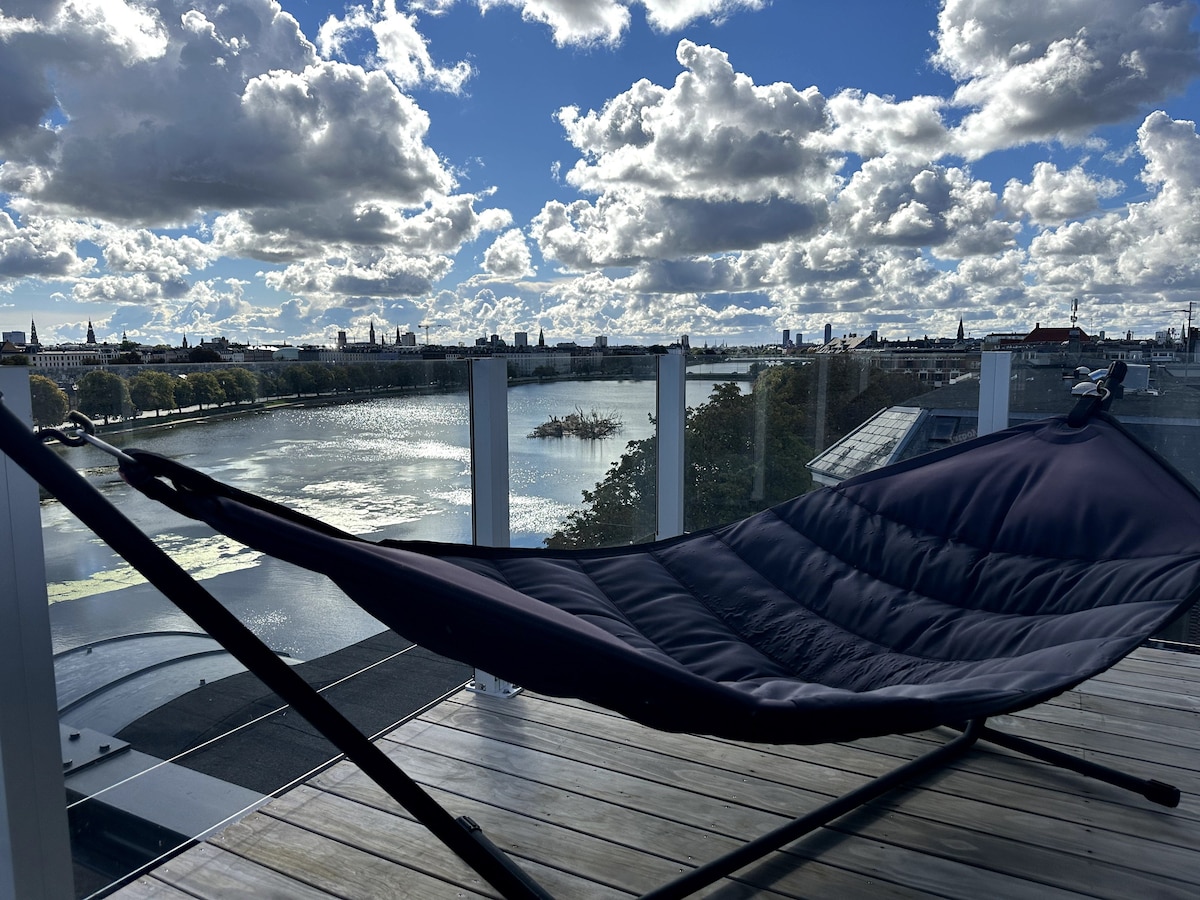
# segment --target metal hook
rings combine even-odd
[[[69,435],[58,428],[43,428],[37,433],[41,441],[57,440],[67,446],[77,447],[89,444],[115,458],[122,464],[135,464],[136,460],[121,450],[95,436],[96,428],[94,422],[85,415],[77,411],[71,411],[67,419],[78,426],[74,435]]]

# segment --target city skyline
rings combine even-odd
[[[784,328],[804,335],[879,331],[884,338],[955,333],[960,317],[971,335],[1068,324],[1074,300],[1086,331],[1146,335],[1181,325],[1200,285],[1197,5],[1188,1],[1070,0],[1059,4],[856,0],[835,5],[756,0],[381,0],[369,6],[262,0],[136,3],[125,0],[16,0],[0,12],[0,76],[9,102],[0,105],[0,322],[8,332],[36,324],[44,344],[82,341],[90,320],[100,339],[176,344],[184,333],[250,343],[329,343],[338,330],[365,335],[370,321],[451,346],[489,334],[544,330],[574,341],[607,334],[614,343],[777,344]]]

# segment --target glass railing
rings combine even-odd
[[[1071,391],[1078,385],[1096,380],[1106,372],[1116,355],[1128,366],[1121,395],[1112,401],[1110,411],[1127,429],[1166,460],[1194,486],[1200,487],[1200,366],[1184,359],[1170,360],[1162,352],[1156,360],[1147,349],[1144,358],[1131,350],[1106,352],[1101,348],[1085,347],[1026,354],[1012,361],[1009,420],[1013,423],[1069,411],[1076,403]],[[1155,636],[1167,647],[1200,653],[1200,607],[1195,607]]]
[[[77,896],[89,896],[245,811],[338,756],[335,748],[287,714],[276,697],[57,502],[42,503],[47,587]],[[111,413],[99,436],[119,448],[136,447],[170,457],[238,487],[367,538],[471,541],[470,430],[466,360],[411,360],[341,366],[302,362],[262,367],[255,399],[211,399],[168,411]],[[423,674],[422,694],[385,709],[356,700],[355,686],[402,664],[407,642],[393,637],[325,578],[243,547],[145,498],[122,482],[110,457],[91,446],[59,452],[284,659],[321,684],[367,734],[388,730],[407,707],[414,710],[471,678],[469,668],[448,663]]]
[[[515,546],[539,546],[548,541],[552,547],[613,546],[652,539],[655,531],[655,487],[653,458],[656,358],[650,355],[610,357],[584,357],[573,370],[551,377],[514,379],[508,390],[511,543]]]
[[[918,417],[918,403],[936,403],[937,388],[912,373],[883,366],[871,355],[831,354],[736,362],[713,368],[712,379],[724,368],[724,380],[712,385],[706,403],[695,405],[690,400],[685,452],[686,479],[685,522],[688,531],[735,520],[812,489],[894,461],[915,446],[912,431]]]
[[[333,747],[294,724],[268,691],[55,502],[42,504],[47,581],[78,897],[103,893],[109,885],[251,808],[336,757]],[[369,538],[471,541],[471,431],[467,360],[379,363],[352,376],[274,372],[254,402],[223,403],[212,416],[190,408],[123,422],[115,414],[104,439],[164,454],[240,487]],[[861,353],[696,364],[686,367],[683,519],[685,531],[728,522],[824,484],[969,438],[978,431],[979,367],[964,356],[956,378],[930,378]],[[524,371],[524,359],[508,365],[507,413],[511,543],[520,546],[613,546],[651,540],[657,535],[655,356],[555,358],[553,367]],[[60,452],[280,654],[350,707],[368,734],[385,731],[397,721],[353,697],[388,665],[402,665],[406,646],[321,577],[250,551],[151,502],[122,484],[108,456],[87,447]],[[1200,390],[1155,371],[1151,390],[1124,398],[1113,411],[1191,477],[1200,425]],[[1070,409],[1073,370],[1012,363],[1009,417],[1013,422]],[[471,678],[467,668],[441,662],[405,709],[415,711]],[[1200,643],[1194,615],[1158,637],[1166,641]]]

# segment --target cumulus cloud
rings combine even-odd
[[[827,152],[809,146],[807,139],[827,126],[823,97],[814,89],[799,91],[784,82],[760,87],[744,74],[736,73],[724,52],[684,40],[678,45],[677,58],[686,69],[669,89],[641,80],[598,111],[560,110],[559,117],[569,140],[583,155],[567,174],[566,181],[586,193],[599,194],[598,201],[549,202],[535,220],[533,232],[543,253],[577,269],[750,248],[816,229],[826,218],[826,194],[833,188],[835,163]]]
[[[1027,217],[1032,222],[1039,225],[1059,225],[1069,220],[1089,215],[1097,210],[1101,199],[1117,196],[1125,186],[1114,179],[1090,175],[1080,165],[1062,173],[1053,163],[1041,162],[1035,165],[1031,182],[1026,184],[1014,179],[1009,181],[1004,190],[1003,206],[1013,218]]]
[[[96,263],[95,259],[81,257],[76,250],[85,230],[72,223],[34,217],[19,228],[10,215],[0,209],[0,280],[30,277],[49,279],[81,276],[92,270]]]
[[[347,44],[363,32],[371,33],[377,45],[376,55],[383,69],[401,86],[407,88],[422,84],[458,93],[473,73],[471,65],[463,60],[449,67],[438,67],[430,55],[427,40],[418,32],[416,15],[398,12],[394,0],[374,0],[372,7],[354,6],[349,9],[345,18],[331,16],[321,27],[318,34],[318,46],[325,57],[342,56]]]
[[[867,159],[887,155],[922,161],[932,161],[945,154],[948,146],[948,131],[940,113],[946,101],[940,97],[922,96],[900,101],[849,88],[828,99],[828,112],[835,125],[821,143],[834,152],[850,152]]]
[[[444,274],[462,243],[510,222],[505,210],[476,210],[481,194],[455,194],[455,177],[426,141],[429,116],[399,85],[420,81],[455,90],[470,72],[466,63],[444,69],[434,66],[410,16],[399,14],[390,0],[330,22],[322,32],[323,48],[333,54],[360,27],[372,32],[379,46],[373,68],[322,57],[274,0],[167,0],[153,7],[113,0],[67,0],[59,5],[29,4],[27,17],[9,3],[0,15],[0,69],[17,72],[0,99],[0,190],[10,197],[0,248],[0,275],[46,277],[79,274],[89,267],[62,238],[49,240],[47,221],[101,223],[74,233],[100,247],[111,279],[81,286],[82,295],[100,299],[126,285],[132,300],[186,293],[187,279],[221,254],[293,265],[277,281],[318,290],[413,294]],[[167,238],[145,229],[190,225],[192,236]]]
[[[957,130],[958,145],[968,157],[977,157],[995,149],[1047,138],[1078,142],[1097,126],[1125,119],[1183,89],[1200,70],[1197,35],[1189,29],[1195,9],[1191,2],[1144,2],[1140,0],[1065,0],[1050,4],[1037,0],[1021,0],[1000,4],[987,0],[946,0],[938,18],[938,47],[932,60],[961,83],[952,102],[970,110]]]
[[[532,256],[523,234],[519,229],[511,229],[501,234],[484,253],[483,264],[484,271],[494,276],[511,279],[517,279],[533,276],[536,272],[532,264]]]
[[[1082,221],[1072,221],[1038,235],[1029,245],[1030,270],[1040,284],[1095,297],[1116,308],[1111,313],[1132,324],[1165,308],[1188,303],[1200,285],[1200,137],[1193,122],[1174,120],[1158,111],[1146,118],[1138,132],[1138,150],[1146,161],[1140,177],[1153,192],[1152,197]]]
[[[554,41],[559,45],[603,43],[614,44],[620,41],[630,24],[632,6],[642,6],[650,26],[660,31],[675,31],[702,18],[719,23],[736,11],[761,9],[766,0],[475,0],[484,14],[491,9],[505,6],[518,8],[525,20],[544,24],[550,28]],[[454,0],[424,0],[420,5],[433,11],[444,11]]]

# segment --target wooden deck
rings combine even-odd
[[[1146,649],[1069,694],[1020,715],[995,719],[992,724],[1099,762],[1175,784],[1185,793],[1178,809],[1159,808],[1132,794],[983,744],[950,769],[854,813],[706,891],[708,897],[885,897],[1039,898],[1189,898],[1200,896],[1200,657]],[[528,695],[502,700],[460,693],[382,739],[387,750],[455,815],[468,814],[558,898],[601,898],[636,895],[918,754],[946,735],[927,733],[812,747],[765,747],[655,732],[582,704]],[[351,765],[344,761],[119,891],[118,898],[421,898],[496,896],[492,891]]]

